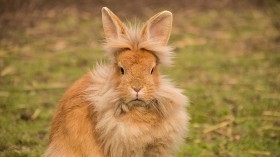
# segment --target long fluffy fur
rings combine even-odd
[[[127,48],[133,51],[137,51],[143,49],[147,50],[155,54],[158,58],[160,63],[166,66],[168,66],[172,65],[173,61],[171,60],[173,59],[175,55],[172,47],[170,46],[165,46],[156,40],[143,38],[141,34],[142,32],[141,25],[137,24],[129,24],[129,27],[125,30],[127,30],[127,33],[123,35],[116,39],[117,38],[110,38],[105,41],[104,46],[108,53],[108,56],[114,59],[114,54],[115,56],[116,52],[120,51],[123,49]]]
[[[187,123],[189,118],[186,113],[185,108],[188,103],[187,97],[183,95],[181,90],[175,88],[169,80],[163,77],[160,78],[160,82],[159,89],[153,94],[157,102],[157,110],[161,113],[162,117],[158,120],[146,123],[130,121],[121,121],[119,114],[116,115],[120,102],[117,90],[112,85],[112,68],[109,64],[108,66],[97,65],[96,69],[88,74],[80,80],[75,83],[65,94],[66,99],[62,99],[53,123],[53,127],[60,127],[52,135],[49,146],[45,154],[46,157],[73,157],[80,156],[76,147],[81,147],[81,151],[85,154],[81,156],[104,157],[146,157],[150,156],[171,157],[168,155],[173,154],[178,150],[178,146],[183,142],[187,129]],[[162,145],[152,154],[145,154],[149,146],[155,144]],[[80,125],[90,125],[95,130],[85,130],[81,131],[80,129],[88,129]],[[77,106],[73,103],[77,99],[81,99],[82,103]],[[65,128],[73,139],[68,139]],[[69,118],[76,123],[68,122]],[[84,110],[79,110],[83,107],[88,108]],[[70,143],[63,143],[63,139]],[[60,109],[64,106],[64,112]],[[89,113],[78,113],[86,111]],[[88,124],[88,120],[93,122]],[[72,152],[72,156],[68,154]],[[143,115],[144,120],[146,115]],[[88,136],[88,134],[93,136]],[[84,151],[84,149],[89,151]]]
[[[131,157],[129,156],[141,157],[146,148],[142,148],[148,143],[152,143],[156,139],[160,139],[164,137],[169,142],[168,145],[174,146],[180,145],[183,141],[184,134],[187,132],[186,123],[189,119],[185,111],[185,107],[188,103],[187,97],[182,94],[180,89],[174,88],[172,84],[168,79],[161,77],[159,89],[154,95],[154,96],[158,103],[156,105],[157,110],[163,115],[163,120],[155,130],[151,129],[154,127],[151,125],[138,126],[137,124],[127,124],[127,122],[119,121],[116,115],[119,103],[121,103],[118,98],[118,93],[112,84],[112,68],[109,66],[104,66],[98,65],[96,69],[91,76],[93,84],[87,88],[88,98],[91,103],[95,106],[95,111],[97,114],[97,122],[96,129],[100,133],[98,139],[104,149],[105,154],[112,157]],[[171,152],[175,152],[178,148],[171,148]],[[134,152],[126,150],[128,148]]]

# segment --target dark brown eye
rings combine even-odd
[[[153,67],[150,73],[153,74],[154,69]]]
[[[120,71],[120,72],[123,76],[124,74],[124,70],[121,66]]]

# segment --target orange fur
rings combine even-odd
[[[171,55],[161,55],[165,50],[169,50],[166,45],[171,31],[172,15],[170,12],[164,11],[152,17],[144,26],[142,30],[136,29],[137,38],[129,38],[133,35],[125,25],[120,21],[118,17],[106,8],[102,8],[102,15],[103,23],[107,44],[107,48],[111,47],[109,51],[112,59],[112,63],[108,65],[98,65],[94,71],[90,72],[74,83],[66,92],[59,103],[57,111],[53,118],[49,141],[49,145],[45,153],[45,157],[169,157],[174,155],[183,141],[185,134],[187,130],[188,116],[185,110],[188,100],[181,92],[181,90],[176,88],[165,78],[159,74],[158,68],[158,64],[170,60]],[[142,44],[139,48],[134,46]],[[154,42],[155,38],[159,41]]]
[[[91,82],[89,73],[82,78],[74,83],[72,87],[68,90],[66,92],[60,102],[56,113],[52,122],[52,127],[49,139],[49,147],[45,155],[48,156],[67,157],[88,156],[92,156],[92,154],[96,154],[96,156],[102,156],[102,151],[98,146],[94,132],[94,127],[96,123],[94,116],[93,108],[88,101],[84,99],[84,92]]]

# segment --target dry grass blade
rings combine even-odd
[[[203,130],[203,133],[206,134],[208,133],[216,130],[227,126],[228,125],[234,122],[234,119],[229,119],[231,120],[227,120],[213,126],[211,126]]]
[[[258,155],[269,156],[272,154],[270,152],[264,151],[250,150],[249,149],[249,153],[251,154]]]
[[[3,76],[1,77],[12,74],[16,71],[15,67],[11,66],[9,66],[5,68],[1,71],[0,76]]]
[[[280,112],[266,111],[264,111],[263,114],[263,116],[267,116],[280,117]]]
[[[41,111],[40,109],[36,109],[35,111],[31,116],[31,120],[32,120],[36,119],[39,115]]]
[[[67,87],[67,85],[65,84],[57,83],[53,83],[55,84],[43,85],[36,85],[36,87],[28,86],[23,87],[22,90],[26,91],[41,90],[48,90],[59,89],[63,89]]]

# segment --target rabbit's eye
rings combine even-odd
[[[154,69],[153,67],[150,73],[153,74]]]
[[[120,71],[120,72],[123,76],[124,74],[124,70],[121,66]]]

